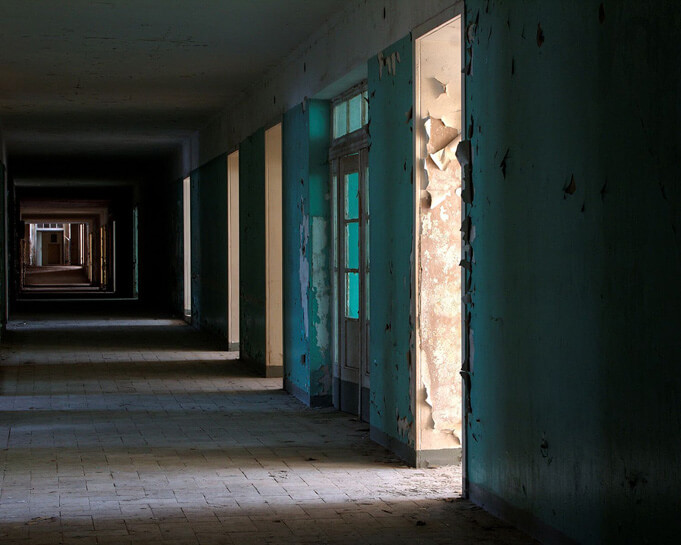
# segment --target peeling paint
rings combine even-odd
[[[329,237],[328,220],[323,217],[312,217],[312,231],[313,251],[312,260],[313,266],[311,292],[314,301],[312,313],[314,317],[313,323],[316,331],[316,344],[319,349],[328,351],[330,347],[330,337],[328,325],[331,319],[330,310],[330,285],[324,270],[327,264],[329,249]]]
[[[309,338],[309,330],[308,299],[307,295],[309,287],[309,278],[310,272],[309,261],[306,250],[309,242],[309,219],[307,215],[303,214],[301,223],[299,226],[299,236],[300,240],[299,253],[299,270],[300,298],[303,316],[303,329],[305,338]],[[303,205],[301,197],[301,210]]]
[[[414,324],[411,318],[413,260],[414,206],[412,129],[415,122],[413,118],[405,123],[405,114],[413,105],[413,43],[409,35],[369,60],[368,67],[369,114],[371,125],[371,146],[369,156],[369,200],[371,204],[371,225],[370,229],[371,267],[369,338],[369,355],[371,380],[370,419],[372,429],[411,448],[415,445],[414,433],[407,432],[407,423],[414,421],[414,403],[415,383],[413,375],[414,366],[408,359],[412,357]],[[391,78],[384,77],[382,58],[392,56],[395,60],[395,71],[391,62]]]
[[[457,158],[457,151],[461,147],[462,121],[459,49],[461,20],[456,21],[419,41],[419,116],[416,122],[419,146],[418,151],[424,166],[421,178],[421,206],[419,216],[419,236],[417,245],[419,269],[417,320],[419,328],[419,369],[418,402],[419,449],[427,451],[460,447],[462,431],[461,382],[461,262],[462,168]]]

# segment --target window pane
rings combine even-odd
[[[368,93],[369,92],[365,91],[362,94],[362,125],[366,125],[368,122]]]
[[[345,273],[346,283],[346,290],[345,297],[346,295],[345,313],[346,317],[358,319],[359,317],[359,273],[351,272],[349,273]]]
[[[347,102],[341,102],[334,107],[334,138],[338,138],[341,137],[347,133]]]
[[[359,224],[355,222],[353,223],[346,224],[345,229],[345,268],[352,269],[359,269]]]
[[[338,195],[338,181],[335,173],[332,178],[332,186],[333,204],[332,208],[333,220],[333,264],[334,270],[338,270],[338,263],[339,259],[338,254]]]
[[[362,126],[362,95],[358,94],[350,99],[349,104],[349,128],[348,132],[352,132],[361,128]]]
[[[355,172],[344,175],[344,183],[345,187],[344,192],[344,197],[345,219],[358,219],[359,215],[359,173]]]

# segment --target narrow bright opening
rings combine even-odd
[[[239,343],[239,152],[237,151],[228,156],[228,244],[228,333],[230,349],[238,351]]]
[[[184,258],[184,313],[185,317],[191,317],[191,186],[190,178],[188,177],[183,180],[183,236],[184,250],[183,254]]]
[[[266,188],[265,204],[266,214],[266,368],[267,376],[276,376],[283,372],[283,312],[282,237],[282,125],[278,124],[265,132],[265,146],[266,166],[265,170]]]
[[[462,443],[462,395],[460,374],[462,359],[462,276],[460,267],[462,244],[460,231],[462,218],[461,183],[461,169],[455,152],[462,136],[461,18],[457,17],[416,40],[416,85],[414,130],[415,134],[416,208],[416,239],[417,391],[417,447],[426,460],[433,453],[449,452],[449,463],[459,463]]]

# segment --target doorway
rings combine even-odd
[[[365,421],[369,421],[369,405],[370,375],[368,361],[368,325],[369,321],[368,288],[368,200],[367,151],[363,151],[338,158],[338,201],[339,265],[338,269],[339,303],[338,313],[340,329],[339,333],[340,389],[340,410],[358,415]]]
[[[235,151],[227,156],[228,190],[228,231],[227,235],[228,243],[228,338],[230,351],[239,351],[239,152]]]
[[[362,83],[348,91],[333,101],[332,116],[332,142],[330,153],[333,186],[334,270],[333,282],[335,307],[334,320],[334,404],[339,410],[357,415],[364,421],[369,422],[370,404],[370,370],[368,354],[369,308],[369,263],[368,136],[367,126],[368,114],[366,84]]]
[[[415,356],[416,368],[416,445],[418,466],[458,464],[462,458],[464,426],[461,371],[464,359],[462,285],[463,277],[461,265],[465,265],[461,234],[464,211],[462,197],[462,170],[456,155],[457,147],[463,138],[462,39],[461,16],[457,16],[415,39],[415,93],[414,116],[415,151],[415,231],[414,235],[416,344]]]
[[[266,377],[283,377],[283,285],[282,194],[282,124],[280,123],[265,131],[265,182],[266,186],[265,197],[266,267]]]

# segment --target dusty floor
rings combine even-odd
[[[0,361],[0,543],[62,544],[232,544],[294,543],[381,544],[513,544],[528,543],[532,540],[459,497],[461,474],[457,468],[419,470],[408,468],[368,439],[368,427],[348,415],[329,410],[310,410],[281,390],[281,379],[260,379],[209,340],[179,321],[139,317],[97,318],[70,318],[54,316],[40,320],[28,316],[10,323]]]

